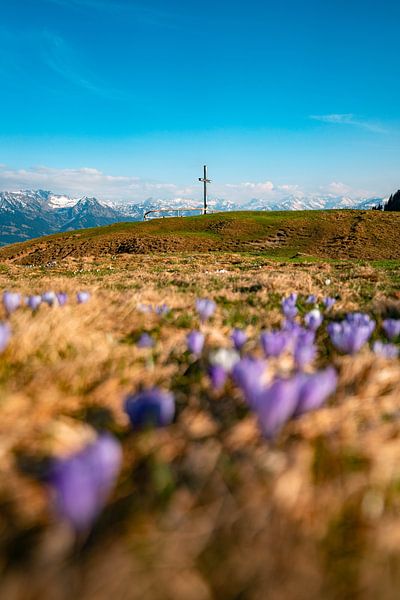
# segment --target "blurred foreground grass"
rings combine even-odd
[[[400,577],[400,363],[376,358],[367,348],[356,357],[337,358],[340,386],[332,404],[287,425],[273,446],[261,438],[253,416],[247,412],[237,390],[228,386],[221,395],[213,393],[200,365],[184,361],[186,331],[199,326],[193,305],[196,297],[213,297],[218,305],[215,317],[205,327],[209,348],[224,345],[233,326],[246,327],[255,344],[260,329],[280,323],[279,298],[291,292],[338,296],[335,312],[363,309],[379,317],[385,313],[399,316],[400,262],[392,261],[372,263],[272,260],[264,256],[219,253],[127,256],[92,259],[69,259],[43,267],[26,267],[4,262],[0,266],[1,288],[29,294],[63,290],[71,296],[83,288],[93,293],[89,304],[50,308],[43,305],[35,315],[25,308],[11,315],[12,339],[0,362],[0,597],[10,599],[177,599],[310,599],[399,598]],[[99,428],[108,428],[123,442],[125,463],[115,492],[88,539],[77,539],[52,517],[47,490],[39,481],[51,456],[60,456],[82,445]],[[126,393],[154,383],[174,392],[177,402],[177,422],[166,430],[132,434],[121,406]],[[168,304],[172,311],[164,317],[138,311],[139,304]],[[138,349],[134,343],[144,330],[156,339],[155,349]]]

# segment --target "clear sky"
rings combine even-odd
[[[41,188],[70,193],[91,193],[103,198],[133,200],[149,196],[188,196],[202,192],[195,182],[205,161],[215,183],[211,192],[234,200],[292,193],[345,193],[351,195],[385,195],[400,187],[400,57],[398,42],[400,3],[393,0],[246,0],[184,0],[0,0],[0,189]]]

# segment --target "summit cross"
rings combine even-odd
[[[204,165],[204,173],[203,178],[199,178],[199,182],[203,182],[204,188],[204,201],[203,214],[207,214],[207,184],[212,182],[211,181],[211,180],[207,178],[207,165]]]

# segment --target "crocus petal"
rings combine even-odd
[[[187,343],[188,349],[193,355],[199,356],[202,352],[204,346],[205,338],[204,334],[199,331],[195,330],[190,332],[187,336]]]
[[[247,340],[247,335],[245,331],[237,328],[232,331],[231,338],[232,341],[236,350],[240,351],[243,347],[245,344]]]
[[[286,332],[282,331],[265,331],[260,334],[260,340],[264,353],[266,357],[277,357],[281,355],[287,347],[289,339],[289,337]]]
[[[62,292],[57,292],[56,295],[59,306],[63,306],[67,303],[68,297],[66,293]]]
[[[208,299],[205,298],[201,299],[196,299],[196,309],[202,322],[206,321],[209,318],[214,314],[216,307],[215,301]]]
[[[310,375],[300,374],[297,378],[297,382],[299,394],[298,402],[294,414],[298,416],[306,412],[317,409],[325,403],[329,396],[333,394],[336,389],[338,379],[336,371],[331,366],[326,369]]]
[[[323,303],[326,309],[329,310],[333,307],[336,302],[336,299],[332,297],[326,297],[323,299]]]
[[[300,342],[296,346],[294,353],[294,360],[296,365],[299,369],[303,369],[307,366],[314,361],[317,351],[315,344],[304,344]]]
[[[208,370],[213,389],[217,391],[223,388],[227,379],[228,375],[227,371],[222,366],[218,364],[213,364],[215,365],[210,365],[209,370]]]
[[[100,513],[114,485],[119,472],[122,458],[122,453],[120,445],[115,438],[107,434],[101,434],[96,441],[70,457],[56,461],[50,473],[49,482],[55,493],[55,505],[58,516],[68,522],[77,531],[87,530]]]
[[[10,326],[6,323],[0,323],[0,352],[3,352],[6,348],[9,342],[9,340],[11,336],[11,331]]]
[[[297,405],[298,399],[298,393],[296,381],[293,379],[289,380],[277,379],[269,386],[261,390],[258,394],[254,409],[257,415],[259,424],[264,436],[270,439],[276,436],[281,428],[293,415]]]
[[[248,357],[244,357],[240,361],[236,363],[232,370],[232,377],[234,382],[242,391],[246,401],[250,406],[254,406],[257,395],[264,385],[264,377],[267,363],[263,360],[259,360]]]

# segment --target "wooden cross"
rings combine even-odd
[[[207,183],[211,183],[211,180],[207,178],[207,167],[208,166],[204,165],[204,174],[203,178],[199,178],[199,182],[203,182],[204,188],[204,203],[203,214],[207,214]]]

